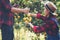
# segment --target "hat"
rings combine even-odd
[[[47,8],[54,16],[55,14],[54,13],[57,9],[56,5],[53,4],[53,2],[48,1],[44,4],[45,8]]]
[[[52,2],[48,1],[44,4],[46,8],[52,12],[54,12],[57,8]]]

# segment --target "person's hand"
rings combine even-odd
[[[29,13],[30,9],[31,8],[24,8],[23,12],[26,14]]]

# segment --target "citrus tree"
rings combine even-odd
[[[29,27],[29,25],[25,25],[25,23],[24,22],[28,23],[27,22],[30,22],[33,23],[34,25],[38,25],[39,26],[39,25],[43,25],[43,21],[41,19],[36,19],[36,18],[30,16],[30,14],[25,15],[25,14],[18,14],[16,13],[14,14],[14,18],[15,20],[14,21],[15,23],[14,24],[14,28],[17,29],[17,33],[19,33],[19,34],[24,32],[26,33],[26,30],[29,35],[31,35],[31,32],[33,34],[31,37],[29,36],[28,37],[33,38],[31,40],[37,40],[37,38],[39,39],[38,33],[37,36],[32,36],[35,35],[31,28]],[[26,7],[30,8],[30,11],[31,13],[38,13],[38,12],[44,14],[43,10],[44,10],[44,7],[40,0],[10,0],[11,4],[15,7],[25,8]],[[60,20],[60,0],[49,0],[49,1],[52,1],[57,6],[57,14],[59,15],[57,17],[60,24],[60,21],[59,20]],[[25,34],[21,34],[21,36],[25,37],[23,35]],[[21,30],[23,30],[22,32]],[[24,40],[24,38],[22,38]],[[42,38],[41,40],[43,40]],[[46,0],[43,0],[46,1]],[[46,32],[43,33],[43,34]],[[28,30],[30,30],[28,31]],[[60,26],[59,26],[60,27]],[[20,33],[19,33],[20,32]],[[18,35],[19,36],[19,35]],[[37,36],[38,36],[38,37]]]

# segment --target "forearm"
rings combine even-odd
[[[30,27],[32,28],[34,32],[38,33],[46,31],[45,29],[47,29],[45,24],[45,26],[34,26],[33,24],[29,23]]]
[[[12,7],[11,10],[11,12],[16,13],[24,12],[23,11],[23,9],[19,8]]]
[[[33,17],[36,17],[38,15],[33,13],[29,13],[27,14]]]
[[[30,23],[28,23],[32,29],[34,26],[34,25]]]

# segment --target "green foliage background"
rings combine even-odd
[[[30,12],[37,13],[38,12],[42,12],[42,14],[44,14],[43,10],[44,8],[43,4],[39,1],[41,0],[11,0],[11,3],[12,5],[17,4],[17,6],[19,6],[21,8],[29,7],[30,8]],[[50,0],[48,1],[52,1],[57,7],[58,8],[57,11],[58,16],[57,16],[59,24],[60,26],[60,0]],[[42,24],[42,20],[39,20],[35,18],[32,19],[32,20],[35,25],[37,25]],[[23,19],[24,15],[23,14],[19,14],[20,18],[21,19],[16,18],[20,21],[23,22],[24,21],[21,21]],[[47,0],[43,0],[45,1]],[[17,14],[17,16],[18,16],[18,15]]]

